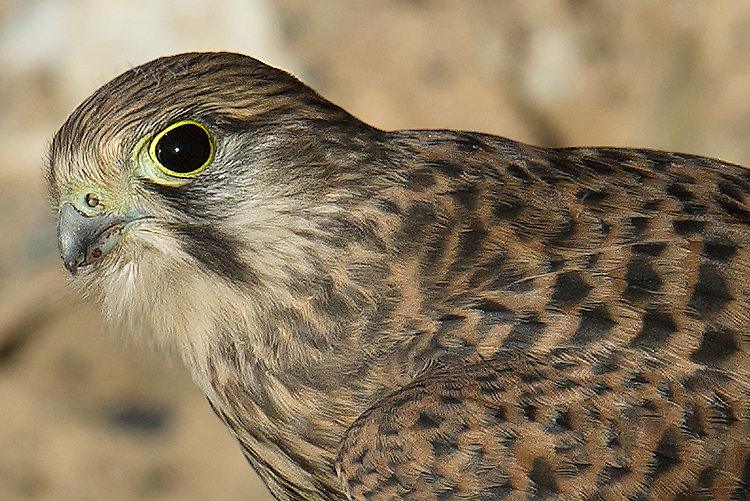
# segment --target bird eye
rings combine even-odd
[[[151,145],[150,150],[151,157],[167,175],[179,177],[191,177],[206,167],[212,159],[214,151],[212,139],[207,129],[198,123],[190,121],[184,121],[173,124],[156,136]]]

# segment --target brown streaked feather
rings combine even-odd
[[[377,402],[347,430],[339,450],[337,468],[350,500],[432,499],[457,500],[596,499],[618,501],[625,499],[671,500],[686,499],[746,499],[750,456],[747,433],[739,423],[745,419],[742,399],[735,396],[746,392],[746,384],[704,368],[697,368],[690,377],[648,354],[632,350],[602,349],[585,352],[563,347],[540,356],[504,351],[487,360],[471,364],[456,363],[424,374],[400,390]]]

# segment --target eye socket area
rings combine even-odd
[[[171,176],[184,178],[194,176],[206,168],[213,158],[214,154],[214,143],[210,133],[203,125],[193,121],[182,121],[171,125],[162,131],[152,140],[149,151],[150,157],[164,173]]]

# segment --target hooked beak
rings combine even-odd
[[[60,208],[58,224],[58,245],[65,268],[74,276],[77,272],[79,267],[85,266],[105,255],[120,239],[125,226],[138,218],[129,218],[118,215],[105,215],[89,216],[79,211],[71,202],[64,202]]]

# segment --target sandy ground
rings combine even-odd
[[[46,143],[70,110],[99,86],[127,68],[163,54],[194,50],[232,50],[248,53],[293,71],[325,96],[372,124],[384,128],[454,128],[478,130],[544,145],[618,145],[680,150],[750,164],[750,2],[743,0],[599,0],[478,0],[264,1],[238,0],[188,1],[0,0],[0,223],[0,500],[267,500],[271,499],[179,363],[166,361],[106,331],[94,310],[68,291],[55,246],[55,223],[46,199],[41,169]]]

